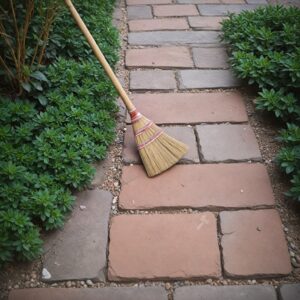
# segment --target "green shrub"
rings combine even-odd
[[[47,64],[43,66],[43,73],[37,73],[33,76],[45,76],[47,83],[39,93],[27,93],[21,97],[11,97],[11,95],[0,95],[0,265],[14,259],[31,260],[41,253],[42,242],[40,236],[40,230],[53,230],[62,226],[66,215],[72,208],[74,200],[71,191],[85,187],[92,179],[95,171],[91,165],[92,162],[105,158],[108,147],[114,139],[115,135],[116,92],[103,70],[93,57],[71,17],[64,8],[56,19],[51,35],[55,37],[47,45],[45,52]],[[117,31],[111,26],[111,17],[114,1],[104,0],[94,1],[88,0],[77,4],[84,17],[87,16],[87,22],[96,33],[96,36],[113,66],[117,59],[118,45]],[[69,32],[75,33],[66,44],[65,48],[59,41],[65,41],[65,35]],[[6,82],[2,80],[1,87],[3,91],[7,91]],[[28,50],[30,51],[30,34]]]
[[[233,69],[238,77],[247,80],[249,84],[255,84],[259,89],[259,97],[255,100],[257,109],[273,112],[275,116],[282,121],[287,122],[287,129],[281,131],[279,140],[284,144],[277,157],[277,162],[284,171],[292,177],[292,189],[286,194],[300,201],[300,142],[299,135],[300,113],[299,93],[300,83],[300,9],[294,7],[272,6],[262,7],[250,12],[248,11],[243,12],[239,15],[230,15],[228,19],[222,22],[223,39],[227,44],[231,54],[230,61]]]

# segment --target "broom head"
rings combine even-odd
[[[137,147],[147,173],[150,178],[161,173],[168,169],[178,162],[187,152],[188,148],[185,144],[169,136],[160,128],[151,121],[135,110],[132,110],[130,114]]]

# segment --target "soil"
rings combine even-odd
[[[10,264],[0,271],[0,300],[6,299],[10,289],[24,288],[47,287],[67,287],[72,288],[89,287],[120,286],[164,286],[169,293],[169,299],[172,299],[171,293],[176,287],[186,285],[201,285],[205,284],[216,285],[232,285],[269,284],[276,287],[284,283],[300,282],[300,204],[287,198],[284,194],[290,187],[289,180],[280,170],[275,162],[276,154],[282,145],[275,139],[281,126],[272,116],[255,110],[254,100],[257,94],[254,89],[247,88],[238,89],[243,94],[250,123],[254,131],[258,141],[264,164],[266,165],[270,178],[276,202],[276,207],[280,214],[286,235],[293,264],[293,271],[288,277],[272,279],[247,279],[239,280],[226,278],[191,281],[154,282],[144,281],[123,284],[111,282],[95,283],[88,281],[66,281],[52,284],[41,282],[42,258],[30,263],[18,263]],[[147,211],[132,211],[126,212],[118,210],[118,198],[120,191],[120,181],[123,163],[122,160],[122,146],[124,138],[125,126],[125,119],[122,113],[119,113],[118,120],[117,137],[108,154],[109,166],[106,175],[106,179],[100,188],[110,191],[114,195],[112,207],[111,215],[126,213],[141,214],[149,212]],[[122,49],[120,52],[120,60],[117,67],[117,74],[128,93],[128,73],[124,66],[124,53],[127,46],[127,26],[124,0],[119,0],[119,7],[122,13],[122,21],[117,22],[119,30]],[[287,3],[300,4],[300,0],[280,0],[281,3]],[[182,212],[191,213],[191,209],[183,209]],[[269,0],[269,3],[280,2],[276,0]],[[151,213],[160,213],[152,211]]]

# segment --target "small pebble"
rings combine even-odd
[[[291,262],[292,262],[293,267],[298,268],[300,268],[300,264],[297,262],[295,258],[292,258]]]
[[[287,232],[289,231],[287,227],[284,227],[284,231]]]
[[[86,206],[82,205],[80,205],[80,210],[85,210],[86,208]]]
[[[14,284],[14,289],[19,289],[19,285],[17,283],[15,286]]]
[[[114,205],[117,201],[117,197],[114,197],[112,202]]]
[[[293,257],[295,257],[295,253],[292,251],[290,251],[290,255]]]
[[[290,247],[294,250],[297,250],[297,248],[295,244],[294,243],[290,243]]]
[[[169,290],[172,288],[171,284],[167,282],[165,285],[165,287],[168,291]]]
[[[87,280],[86,283],[88,286],[93,286],[93,282],[91,280]]]
[[[207,278],[206,283],[210,284],[214,281],[212,279],[208,279]]]
[[[67,281],[66,286],[66,287],[70,288],[72,285],[71,281]]]

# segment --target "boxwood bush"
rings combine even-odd
[[[249,84],[257,85],[259,91],[259,95],[256,100],[257,109],[273,113],[280,121],[286,123],[286,128],[281,131],[278,139],[283,143],[283,147],[277,156],[277,162],[284,171],[291,176],[292,187],[287,194],[300,202],[300,106],[299,99],[300,77],[300,9],[295,7],[271,6],[265,6],[250,12],[246,11],[238,15],[230,14],[228,19],[222,22],[222,38],[229,48],[231,66],[238,77],[247,80]]]
[[[71,211],[74,198],[71,191],[85,187],[92,179],[95,171],[90,163],[105,158],[108,147],[114,139],[115,135],[116,92],[100,65],[94,58],[89,48],[66,8],[62,7],[57,13],[45,52],[46,60],[35,75],[45,80],[42,89],[31,92],[26,91],[18,96],[6,87],[7,81],[1,81],[0,110],[0,265],[15,259],[24,260],[32,260],[41,253],[42,245],[40,231],[57,229],[63,225],[66,214]],[[88,1],[74,2],[112,65],[118,61],[118,33],[111,23],[114,1],[108,0]],[[29,39],[27,50],[31,54],[32,46]]]

